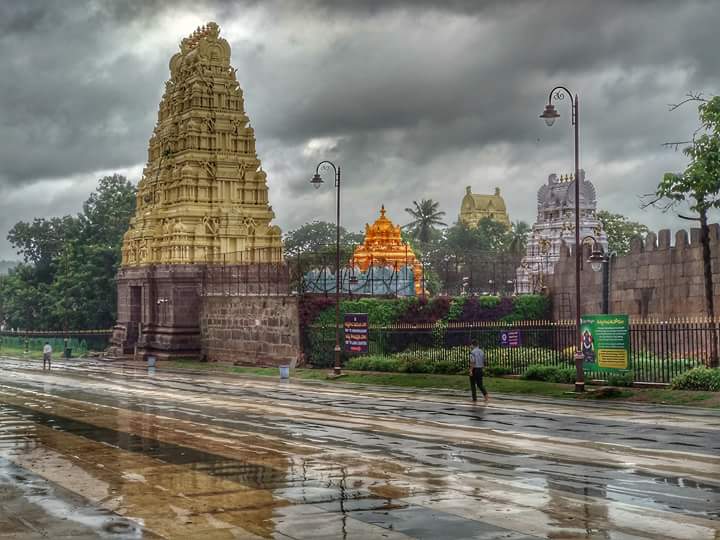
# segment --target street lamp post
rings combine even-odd
[[[591,240],[593,244],[591,255],[588,260],[594,273],[602,271],[602,314],[609,314],[609,305],[610,265],[612,258],[617,255],[614,251],[605,253],[600,243],[592,236],[588,236],[583,239],[583,245],[586,240]]]
[[[581,333],[581,288],[580,284],[581,262],[580,221],[580,189],[579,146],[579,99],[577,94],[573,95],[565,86],[557,86],[549,92],[548,103],[540,117],[544,119],[548,127],[552,126],[555,120],[560,116],[552,103],[553,99],[558,100],[564,99],[566,94],[572,98],[571,105],[571,123],[574,127],[574,149],[575,171],[574,185],[575,197],[575,256],[576,269],[575,273],[576,303],[576,320],[577,348],[575,354],[576,375],[575,392],[584,392],[585,387],[582,350],[581,345],[582,338]]]
[[[320,169],[332,169],[335,174],[335,186],[337,190],[336,221],[336,263],[335,267],[336,273],[335,296],[335,337],[334,360],[334,375],[341,375],[340,349],[340,202],[341,168],[330,161],[326,160],[320,162],[316,168],[316,172],[310,182],[316,190],[324,183],[320,174]]]
[[[605,254],[601,244],[592,236],[588,236],[583,239],[583,245],[587,239],[592,240],[593,245],[591,254],[588,260],[594,273],[602,271],[602,313],[609,314],[609,266],[612,257],[616,255],[615,252]]]
[[[611,269],[610,266],[612,262],[612,258],[616,256],[616,252],[612,251],[604,256],[603,265],[603,314],[609,314],[610,302],[610,273]]]

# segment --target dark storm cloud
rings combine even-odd
[[[281,226],[288,228],[314,217],[320,206],[310,200],[306,187],[308,173],[322,156],[339,160],[347,174],[347,193],[354,203],[346,211],[347,225],[357,229],[383,201],[399,220],[413,198],[431,197],[440,201],[452,222],[466,184],[483,191],[502,184],[513,219],[534,219],[534,192],[553,169],[571,170],[567,100],[558,106],[563,118],[551,131],[537,118],[553,84],[564,83],[580,93],[582,158],[604,201],[614,209],[650,222],[661,219],[639,213],[635,194],[651,190],[664,170],[682,168],[683,158],[660,147],[663,141],[686,137],[696,124],[692,107],[669,114],[666,107],[692,89],[716,93],[720,79],[717,30],[720,18],[715,2],[474,1],[318,0],[232,1],[91,0],[67,2],[0,2],[0,192],[11,195],[40,181],[64,183],[64,195],[36,210],[38,214],[68,211],[75,193],[78,209],[93,173],[142,166],[170,58],[187,32],[183,17],[191,13],[195,20],[217,19],[230,43],[263,163],[269,174],[272,199]],[[32,206],[3,209],[3,229],[19,219],[33,218]]]

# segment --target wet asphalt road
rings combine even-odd
[[[111,364],[63,363],[44,373],[37,362],[2,359],[0,383],[0,538],[398,538],[507,538],[655,538],[720,539],[720,412],[699,409],[569,402],[538,399],[495,399],[488,407],[470,404],[462,395],[429,391],[398,391],[198,374],[143,370]]]

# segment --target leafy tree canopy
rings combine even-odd
[[[0,275],[5,274],[7,274],[17,266],[18,266],[19,262],[19,261],[0,260]]]
[[[429,243],[437,233],[437,226],[447,226],[441,219],[445,216],[445,212],[439,210],[439,203],[429,199],[422,199],[419,203],[413,200],[413,207],[404,209],[414,220],[402,227],[407,228],[413,238],[423,243]]]
[[[34,265],[38,269],[37,278],[48,283],[52,278],[51,263],[58,255],[68,241],[78,235],[79,223],[77,219],[71,216],[43,218],[36,218],[30,223],[21,221],[15,224],[10,230],[7,237],[11,244],[23,258],[26,263]]]
[[[336,249],[336,225],[325,221],[316,221],[305,224],[285,234],[283,240],[285,253],[290,256],[312,255],[319,254],[328,256],[334,254]],[[363,235],[359,233],[348,232],[345,228],[340,227],[340,235],[341,257],[348,258],[354,247],[363,241]]]
[[[71,216],[35,219],[32,223],[19,222],[9,232],[8,239],[25,261],[6,276],[0,277],[0,322],[11,328],[30,330],[48,330],[109,328],[114,323],[116,315],[116,288],[114,280],[119,265],[122,237],[135,210],[135,187],[119,174],[100,179],[96,190],[83,205],[83,211],[75,217]]]
[[[80,223],[82,236],[95,244],[114,246],[127,230],[129,218],[134,213],[136,203],[134,186],[122,175],[116,174],[100,178],[97,190],[90,195],[83,205],[83,212],[77,216]]]
[[[469,227],[459,222],[446,229],[443,240],[447,250],[456,255],[462,255],[479,251],[496,252],[506,251],[510,245],[511,239],[510,233],[504,225],[489,218],[482,218],[475,227]]]
[[[697,216],[679,216],[685,219],[698,221],[700,225],[705,293],[706,316],[715,317],[714,292],[709,235],[708,214],[709,210],[720,207],[720,95],[705,100],[701,95],[690,95],[689,99],[671,108],[675,109],[687,102],[699,102],[698,113],[700,124],[691,141],[684,143],[668,143],[676,148],[682,144],[689,144],[682,152],[689,158],[689,164],[682,173],[666,173],[658,186],[654,196],[647,205],[659,206],[665,211],[675,207],[680,203],[687,203],[689,208]],[[717,338],[712,340],[710,359],[711,366],[716,367],[718,362]]]
[[[525,254],[529,235],[532,229],[525,221],[516,221],[512,223],[510,234],[509,248],[510,252],[517,254]]]
[[[602,210],[597,213],[598,218],[602,224],[608,239],[608,251],[615,252],[620,256],[629,252],[631,240],[637,236],[645,236],[648,231],[648,227],[638,222],[632,221],[623,215],[609,212],[610,211]]]
[[[666,173],[658,186],[654,198],[649,204],[665,204],[661,207],[665,210],[672,208],[681,202],[687,202],[691,211],[704,215],[709,209],[720,207],[720,95],[707,100],[700,97],[694,99],[700,101],[698,108],[700,126],[693,139],[683,151],[690,161],[686,169],[680,173]],[[669,143],[675,145],[684,143]]]

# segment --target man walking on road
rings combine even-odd
[[[469,372],[472,397],[472,401],[477,401],[476,385],[479,388],[483,395],[485,404],[489,401],[488,394],[484,386],[483,377],[483,372],[485,365],[485,352],[480,348],[477,340],[473,340],[472,343],[473,348],[470,354],[470,368]]]
[[[43,348],[43,369],[46,369],[46,362],[47,364],[48,369],[51,369],[51,364],[52,348],[49,343],[50,342],[46,342]]]

